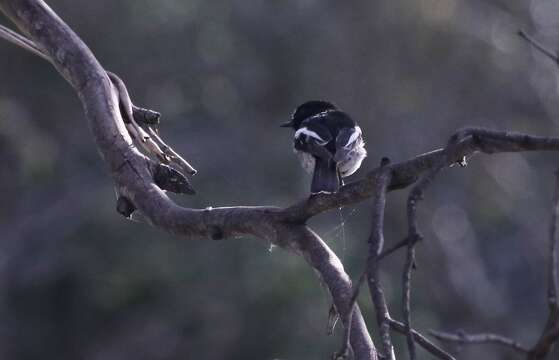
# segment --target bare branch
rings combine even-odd
[[[536,39],[529,35],[523,30],[519,30],[518,35],[524,39],[532,46],[537,50],[552,60],[556,63],[559,64],[559,58],[556,53],[555,53],[548,49],[544,46],[538,41]]]
[[[559,340],[559,305],[557,297],[558,293],[557,256],[557,244],[559,236],[558,232],[559,208],[559,171],[555,173],[555,192],[553,202],[550,230],[549,243],[549,254],[547,274],[548,280],[547,299],[549,312],[547,321],[540,337],[538,341],[530,351],[528,356],[528,360],[537,360],[546,358],[553,348],[554,344]]]
[[[433,343],[424,336],[415,330],[412,329],[411,332],[413,336],[415,342],[437,358],[445,360],[456,360],[453,356]],[[406,326],[402,323],[391,318],[389,321],[391,329],[405,335],[407,334]]]
[[[411,282],[412,272],[415,262],[415,239],[410,237],[409,240],[409,244],[407,248],[406,260],[403,273],[403,288],[402,301],[404,325],[405,326],[408,350],[410,360],[415,360],[416,358],[415,343],[413,337],[411,323]]]
[[[369,257],[367,264],[369,288],[376,307],[384,351],[389,358],[394,358],[388,327],[393,326],[379,278],[378,268],[383,244],[382,226],[386,192],[404,188],[416,182],[421,175],[438,167],[450,166],[467,156],[480,152],[489,154],[501,152],[532,151],[559,151],[559,139],[480,129],[465,129],[457,132],[446,147],[416,157],[404,162],[382,166],[374,170],[363,179],[346,185],[336,194],[318,194],[287,208],[269,207],[231,207],[200,209],[184,208],[175,204],[157,185],[154,179],[155,163],[134,147],[120,108],[126,98],[111,82],[106,72],[83,42],[42,0],[0,0],[0,8],[31,40],[4,31],[2,37],[50,61],[75,89],[81,100],[98,146],[111,172],[119,193],[152,224],[170,232],[189,238],[199,237],[215,240],[231,238],[241,235],[251,235],[291,250],[303,256],[321,275],[328,287],[336,307],[340,312],[348,314],[344,326],[351,327],[350,342],[356,359],[376,359],[377,355],[358,307],[354,305],[354,292],[349,279],[336,255],[304,224],[308,219],[325,211],[352,204],[374,197],[375,205]],[[553,339],[556,333],[554,327],[550,327],[544,340]],[[421,344],[410,326],[403,325],[413,334],[413,339]],[[138,112],[132,105],[132,121]],[[155,139],[155,143],[165,153],[163,145]]]
[[[530,360],[541,360],[547,358],[553,348],[554,344],[559,338],[559,324],[557,318],[552,321],[548,321],[543,333],[536,345],[530,350],[527,359]]]
[[[148,131],[150,135],[156,142],[160,147],[166,158],[168,159],[185,173],[191,175],[197,174],[197,170],[187,161],[177,153],[169,146],[166,144],[152,127],[148,127]]]
[[[159,125],[160,113],[133,105],[124,82],[115,74],[111,72],[106,72],[116,88],[119,95],[119,106],[129,132],[148,153],[153,155],[165,164],[174,164],[186,174],[192,175],[196,174],[196,170],[183,158],[170,147],[166,144],[152,127]],[[0,25],[0,37],[52,63],[51,58],[37,46],[34,42],[4,26]],[[137,121],[145,125],[149,135],[138,125]]]
[[[553,348],[555,342],[559,340],[559,303],[558,298],[557,251],[557,238],[559,237],[557,227],[559,208],[559,171],[556,175],[556,185],[550,230],[548,271],[548,285],[547,296],[549,312],[548,318],[538,342],[529,350],[514,340],[495,334],[478,334],[472,335],[456,334],[452,334],[440,332],[431,332],[436,336],[444,340],[465,343],[470,343],[491,342],[509,346],[518,350],[528,353],[527,360],[538,360],[546,358]],[[559,66],[559,56],[522,30],[517,33],[537,50],[554,61]],[[461,137],[475,135],[481,138],[486,138],[490,134],[470,130],[466,130],[461,134],[457,132],[456,139],[451,139],[451,143],[457,140]],[[533,143],[532,140],[524,139],[524,144]],[[491,137],[496,141],[496,135],[492,133]],[[515,136],[519,141],[518,136]]]
[[[287,231],[294,235],[287,235],[287,239],[291,236],[295,237],[293,243],[295,252],[301,254],[313,268],[317,270],[326,284],[332,296],[336,308],[340,314],[346,314],[351,312],[351,316],[346,318],[342,317],[342,321],[345,327],[350,329],[351,348],[354,354],[354,359],[378,359],[377,354],[370,338],[360,310],[358,306],[354,306],[351,301],[353,292],[349,277],[345,272],[342,264],[339,259],[331,249],[311,230],[307,226],[300,225],[298,226],[289,226]],[[364,332],[367,336],[363,336]]]
[[[453,342],[463,344],[476,344],[491,343],[508,347],[519,352],[528,353],[530,349],[514,340],[501,335],[490,333],[471,334],[459,333],[452,333],[430,330],[429,333],[438,339],[444,341]]]
[[[548,287],[547,296],[549,311],[548,318],[538,342],[530,349],[513,339],[505,337],[501,335],[490,333],[471,334],[430,331],[431,334],[440,340],[466,344],[493,343],[509,347],[519,352],[526,353],[528,360],[541,360],[546,358],[553,348],[555,342],[559,340],[559,308],[557,296],[558,292],[557,269],[557,244],[559,235],[557,224],[559,216],[559,172],[556,172],[556,183],[553,204],[549,243],[548,280]]]
[[[54,66],[74,88],[82,102],[98,147],[110,170],[120,195],[124,197],[153,224],[167,231],[190,238],[199,237],[215,240],[235,237],[239,235],[252,235],[300,254],[317,270],[328,287],[337,308],[347,312],[352,292],[351,283],[338,258],[317,235],[300,222],[286,222],[282,209],[271,207],[243,207],[195,209],[183,208],[176,205],[154,182],[153,163],[133,146],[119,107],[122,93],[116,90],[104,70],[84,43],[42,0],[0,0],[0,8],[51,59]],[[376,352],[358,307],[354,306],[352,313],[351,328],[351,346],[356,359],[377,360]]]
[[[550,315],[558,316],[559,308],[558,289],[559,285],[558,276],[557,244],[559,240],[559,231],[558,227],[559,215],[559,170],[555,174],[556,180],[550,229],[549,248],[548,273],[548,304]]]
[[[51,62],[50,57],[46,54],[34,43],[25,37],[10,29],[0,24],[0,38],[12,43],[15,45],[20,47],[42,58],[47,61]]]
[[[158,126],[160,122],[161,114],[158,112],[148,109],[143,108],[133,105],[133,116],[136,121],[141,124],[148,126]]]
[[[443,149],[438,149],[415,157],[409,160],[398,163],[394,163],[386,166],[391,169],[392,176],[387,191],[399,190],[415,183],[421,174],[441,164],[445,167],[454,165],[463,159],[479,152],[489,154],[509,152],[534,151],[559,151],[559,138],[535,136],[511,132],[499,131],[477,128],[466,128],[456,132],[451,138],[449,145]],[[382,168],[379,167],[371,171],[365,178],[348,184],[342,187],[339,192],[330,194],[326,193],[319,193],[292,206],[285,209],[283,213],[286,221],[303,222],[320,213],[343,206],[355,204],[373,196],[376,185],[377,177]]]
[[[384,242],[383,227],[384,229],[384,215],[386,200],[386,194],[388,186],[391,180],[391,173],[389,167],[384,166],[380,168],[376,179],[373,197],[372,230],[369,239],[369,249],[367,263],[367,279],[371,297],[376,313],[382,345],[382,349],[384,357],[391,360],[395,359],[394,349],[392,343],[390,335],[390,315],[381,282],[379,276],[379,256],[382,251]]]
[[[407,237],[402,240],[398,242],[387,249],[383,250],[378,256],[379,260],[381,260],[396,252],[398,250],[402,248],[407,246],[409,242]]]
[[[402,300],[404,323],[410,360],[416,360],[415,344],[411,324],[411,285],[412,271],[415,265],[415,244],[423,238],[418,229],[417,210],[417,202],[423,198],[423,194],[425,190],[431,183],[433,179],[442,167],[442,163],[441,166],[437,166],[422,177],[412,189],[408,197],[407,207],[408,227],[408,244],[406,258],[403,275],[403,287]]]

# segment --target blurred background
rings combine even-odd
[[[163,112],[161,134],[200,171],[193,180],[197,196],[174,197],[183,205],[194,207],[234,205],[288,205],[307,197],[310,182],[291,150],[292,132],[278,127],[302,101],[328,99],[350,113],[363,127],[369,155],[354,180],[376,166],[384,155],[397,162],[443,146],[454,130],[468,125],[546,135],[559,134],[558,66],[532,49],[515,34],[522,27],[553,49],[559,49],[559,2],[552,0],[395,0],[375,1],[291,0],[287,1],[197,0],[53,0],[47,2],[82,37],[105,67],[123,77],[136,104]],[[76,94],[48,63],[5,42],[0,42],[0,299],[0,356],[4,359],[283,359],[326,359],[339,347],[341,331],[325,336],[329,301],[312,270],[302,259],[252,238],[222,241],[186,240],[118,216],[111,178],[99,156]],[[537,340],[547,316],[545,266],[554,172],[559,166],[556,153],[529,153],[474,157],[467,168],[450,167],[437,178],[419,209],[425,241],[419,245],[413,296],[413,323],[418,330],[492,331],[511,336],[530,346]],[[313,219],[311,224],[340,256],[353,279],[363,270],[369,226],[370,207],[366,203],[343,209],[344,227],[336,210]],[[387,246],[401,240],[406,234],[405,205],[407,190],[389,194],[386,224]],[[385,261],[382,274],[394,318],[400,318],[401,272],[404,260],[401,252]],[[515,359],[518,355],[493,346],[449,347],[461,359]],[[374,336],[377,328],[369,299],[365,295],[359,300]],[[398,357],[405,358],[405,339],[395,333]],[[420,349],[420,359],[432,358]]]

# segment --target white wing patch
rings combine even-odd
[[[296,139],[303,135],[314,138],[318,141],[320,145],[324,145],[329,141],[326,141],[322,138],[315,132],[311,130],[310,130],[306,127],[302,127],[295,132],[294,138]]]
[[[354,143],[362,136],[362,132],[360,127],[355,125],[354,130],[347,143],[347,144],[343,146],[348,149],[352,147],[353,143]]]
[[[364,146],[365,144],[362,138],[359,136],[356,140],[354,145],[350,152],[346,156],[344,160],[337,164],[339,170],[342,177],[346,177],[351,175],[357,171],[360,167],[362,162],[367,155],[367,152]]]

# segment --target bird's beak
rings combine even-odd
[[[289,121],[284,123],[279,126],[281,127],[292,127],[293,125],[293,124],[292,120]]]

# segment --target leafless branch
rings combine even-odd
[[[110,81],[107,73],[97,61],[91,52],[79,38],[42,0],[0,0],[0,9],[31,39],[29,43],[22,41],[16,43],[42,57],[47,57],[55,67],[75,89],[81,100],[98,146],[111,172],[119,193],[128,199],[133,205],[149,222],[170,232],[190,238],[199,237],[217,240],[243,235],[252,235],[291,250],[303,256],[311,266],[317,270],[328,287],[336,307],[347,312],[352,292],[351,282],[338,258],[317,235],[304,225],[304,221],[286,221],[282,209],[270,207],[248,207],[193,209],[178,207],[157,185],[154,177],[158,164],[139,152],[133,145],[126,122],[131,123],[136,109],[128,103],[129,98],[118,80]],[[358,307],[354,306],[350,324],[343,324],[351,328],[351,346],[356,359],[377,359],[376,352]],[[146,140],[136,125],[133,129],[141,133],[139,141]],[[31,44],[37,44],[35,49]]]
[[[18,33],[0,24],[0,38],[1,38],[34,54],[51,63],[51,58],[46,54],[34,43],[30,40]]]
[[[559,171],[556,174],[556,185],[551,219],[549,245],[548,276],[547,296],[549,312],[548,318],[538,341],[532,348],[528,348],[515,340],[497,334],[489,333],[471,334],[431,331],[431,334],[441,340],[462,343],[460,344],[493,343],[503,345],[527,354],[527,360],[541,360],[546,358],[550,353],[554,345],[559,339],[559,303],[557,297],[558,292],[557,265],[557,244],[558,232],[557,223],[559,215]],[[545,47],[538,41],[525,32],[521,30],[517,33],[537,50],[554,61],[555,63],[559,64],[559,58],[557,54]],[[469,129],[466,133],[470,133]]]
[[[394,244],[390,247],[386,249],[385,249],[378,255],[379,260],[381,260],[396,252],[398,250],[402,248],[407,246],[409,242],[407,235],[405,238]]]
[[[433,179],[438,173],[443,166],[436,166],[423,176],[412,189],[408,197],[407,207],[408,227],[408,242],[407,247],[406,260],[403,275],[403,289],[402,300],[404,323],[410,360],[415,360],[416,358],[414,337],[412,333],[411,320],[411,284],[412,272],[415,265],[415,244],[423,238],[418,229],[417,210],[417,204],[419,200],[423,199],[423,194],[426,188],[431,184]]]
[[[553,203],[552,215],[550,229],[549,250],[550,258],[548,264],[548,306],[551,314],[559,311],[558,288],[559,284],[557,270],[558,265],[557,256],[557,244],[559,236],[558,224],[557,223],[559,219],[559,171],[555,173],[556,179],[556,185]]]
[[[453,356],[433,343],[424,336],[412,328],[411,332],[413,336],[415,342],[437,358],[445,360],[456,360]],[[402,323],[393,319],[389,319],[390,325],[392,330],[400,333],[406,335],[407,331],[406,326]]]
[[[441,331],[429,331],[432,335],[441,340],[463,344],[468,344],[491,343],[506,346],[523,353],[527,353],[527,360],[541,360],[546,358],[550,353],[556,341],[559,341],[559,307],[557,299],[557,289],[558,285],[557,278],[557,250],[558,232],[557,223],[559,215],[559,171],[556,175],[556,184],[553,205],[550,229],[548,271],[548,287],[547,296],[549,312],[548,318],[541,335],[536,344],[531,348],[526,347],[515,340],[498,334],[488,333],[473,334],[440,332]]]
[[[384,357],[391,360],[395,359],[394,349],[391,341],[389,320],[390,316],[382,285],[379,276],[379,256],[382,251],[384,243],[384,215],[386,200],[386,193],[391,180],[391,173],[389,168],[385,166],[381,166],[380,170],[377,174],[375,185],[373,192],[373,207],[371,233],[369,239],[369,249],[367,263],[367,278],[370,294],[376,313],[382,346],[382,350]]]
[[[451,166],[462,161],[464,157],[469,157],[477,153],[493,154],[507,152],[538,151],[559,151],[559,138],[535,136],[511,132],[491,130],[478,128],[466,128],[458,131],[450,138],[450,146],[419,155],[409,160],[384,166],[390,169],[392,176],[387,191],[393,191],[405,188],[416,182],[420,175],[437,166]],[[373,196],[378,174],[382,168],[380,167],[373,170],[362,179],[346,184],[336,193],[320,193],[282,210],[282,215],[285,221],[303,222],[316,215],[329,210],[358,203]]]
[[[309,264],[320,273],[340,314],[348,314],[342,318],[355,359],[377,359],[377,353],[366,327],[358,306],[354,305],[356,292],[339,259],[328,247],[306,224],[307,219],[329,210],[363,201],[372,197],[374,206],[367,269],[367,281],[376,310],[382,341],[383,352],[390,360],[395,358],[388,328],[405,333],[419,344],[444,359],[453,359],[411,328],[409,316],[404,324],[391,320],[379,277],[379,262],[383,253],[383,219],[387,192],[404,188],[414,184],[421,176],[434,170],[450,166],[473,154],[526,151],[559,151],[559,138],[543,137],[474,128],[459,130],[445,147],[402,162],[378,167],[362,179],[344,186],[339,192],[331,194],[322,193],[312,196],[286,208],[272,207],[230,207],[199,209],[179,207],[162,190],[164,182],[155,180],[162,164],[173,164],[186,173],[193,172],[186,161],[175,152],[171,151],[150,125],[155,125],[159,118],[157,113],[134,106],[125,90],[124,83],[107,73],[81,39],[41,0],[0,0],[0,10],[10,18],[27,37],[8,31],[0,31],[2,37],[48,60],[74,88],[81,100],[98,147],[110,170],[119,194],[129,200],[131,205],[152,224],[172,233],[188,238],[200,237],[213,240],[232,239],[240,235],[250,235],[290,250],[304,257]],[[546,344],[557,336],[557,329],[551,326],[540,341]],[[153,160],[140,152],[134,145],[131,134],[135,137],[137,144],[156,156]],[[408,255],[409,263],[413,263],[413,253]],[[175,176],[172,181],[184,181]]]
[[[192,175],[196,174],[196,170],[183,158],[164,142],[152,127],[159,125],[160,113],[133,105],[124,82],[114,73],[107,71],[107,74],[113,83],[119,95],[119,105],[126,125],[130,133],[147,152],[148,154],[152,154],[165,164],[173,164],[186,174]],[[53,60],[32,41],[18,33],[4,26],[0,25],[0,38],[19,46],[44,59],[50,62]],[[147,129],[148,134],[139,126],[137,122],[142,123]],[[194,193],[191,185],[188,193]]]
[[[518,35],[524,39],[532,46],[540,52],[552,60],[556,63],[559,64],[559,58],[556,53],[553,52],[544,46],[538,41],[523,30],[519,30]]]
[[[556,179],[555,193],[554,197],[550,229],[549,245],[548,276],[548,287],[547,296],[549,312],[548,318],[541,335],[538,341],[532,348],[528,348],[513,339],[501,335],[490,333],[471,334],[430,331],[431,334],[440,340],[465,344],[493,343],[509,347],[523,353],[527,353],[527,360],[541,360],[546,358],[550,353],[556,341],[559,340],[559,307],[557,299],[558,288],[557,275],[557,252],[558,230],[557,223],[559,215],[559,172],[556,172]]]
[[[534,360],[545,359],[552,350],[554,345],[559,339],[559,305],[557,297],[558,292],[557,269],[557,244],[559,236],[557,223],[559,219],[559,171],[555,173],[555,191],[553,203],[549,239],[549,254],[547,274],[548,280],[547,299],[549,312],[547,321],[540,337],[538,341],[530,351],[528,355],[528,360]]]
[[[474,344],[491,343],[508,347],[527,354],[530,350],[525,346],[519,343],[514,340],[498,334],[488,333],[473,334],[457,333],[452,333],[430,330],[429,333],[436,338],[440,340],[464,344]]]

